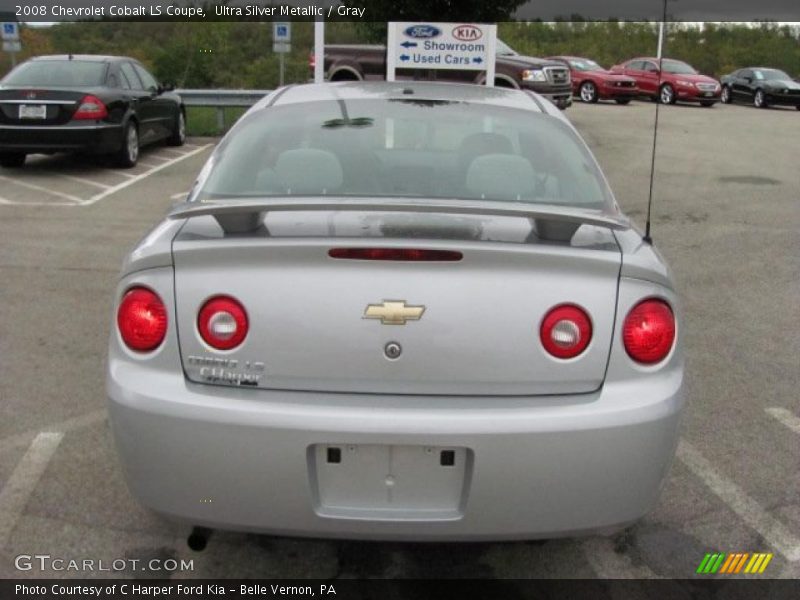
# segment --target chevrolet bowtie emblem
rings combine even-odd
[[[387,325],[405,325],[407,320],[419,320],[425,311],[425,306],[407,306],[405,301],[385,301],[381,304],[372,304],[368,305],[364,313],[363,318],[368,319],[380,319],[381,323]]]

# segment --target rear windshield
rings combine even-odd
[[[553,117],[528,111],[459,102],[384,99],[348,101],[322,101],[274,107],[257,111],[241,120],[221,145],[197,195],[197,199],[304,196],[415,197],[438,199],[477,199],[566,205],[608,210],[613,204],[607,185],[587,147],[569,126]]]
[[[107,63],[92,61],[64,60],[62,61],[33,61],[22,64],[3,79],[2,83],[6,85],[25,86],[83,87],[100,86],[104,80]]]

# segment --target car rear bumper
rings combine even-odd
[[[50,126],[0,125],[0,151],[12,152],[39,153],[85,151],[100,153],[112,152],[120,148],[122,142],[123,132],[121,124],[106,124],[76,125],[67,124]]]
[[[535,539],[613,530],[639,519],[653,507],[673,458],[684,397],[682,368],[655,375],[646,383],[608,384],[593,394],[546,397],[502,397],[390,396],[271,391],[199,385],[185,381],[183,375],[145,369],[134,362],[111,359],[107,384],[110,422],[129,487],[143,504],[169,518],[207,527],[298,536],[410,540]],[[348,453],[367,447],[448,448],[463,450],[464,474],[457,503],[442,511],[413,511],[389,504],[372,510],[329,510],[323,497],[316,447],[342,447],[343,463],[350,459]],[[343,485],[356,501],[365,489],[361,473]],[[397,474],[398,494],[404,485],[425,496],[424,481],[405,481]]]

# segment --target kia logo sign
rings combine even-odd
[[[429,25],[414,25],[408,27],[404,30],[404,34],[408,37],[419,39],[424,39],[435,38],[441,34],[441,30],[435,26]]]
[[[475,41],[481,38],[483,34],[482,30],[478,27],[473,25],[460,25],[452,29],[452,37],[461,41]]]

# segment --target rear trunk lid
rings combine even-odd
[[[33,127],[59,125],[68,123],[79,106],[81,100],[90,92],[62,89],[43,89],[35,87],[26,87],[22,88],[0,88],[0,124],[11,125],[23,125]]]
[[[453,218],[454,226],[438,228],[438,240],[429,232],[406,226],[395,216],[296,214],[270,215],[265,231],[243,235],[224,235],[211,217],[191,218],[173,244],[178,333],[186,378],[197,383],[250,386],[264,389],[399,394],[518,395],[582,393],[595,390],[603,383],[611,342],[621,256],[613,235],[605,228],[583,225],[570,244],[525,240],[529,227],[525,220],[509,218]],[[592,318],[593,334],[589,347],[576,359],[558,360],[547,354],[539,340],[540,323],[549,310],[562,303],[580,304]],[[237,349],[218,352],[203,342],[197,327],[198,312],[206,299],[219,294],[235,297],[246,308],[250,331]],[[330,258],[329,249],[344,247],[415,248],[460,251],[464,258],[455,262],[400,262]],[[425,308],[420,318],[401,325],[364,317],[370,305],[381,311],[392,301]],[[393,341],[403,350],[399,358],[389,359],[384,350]]]

